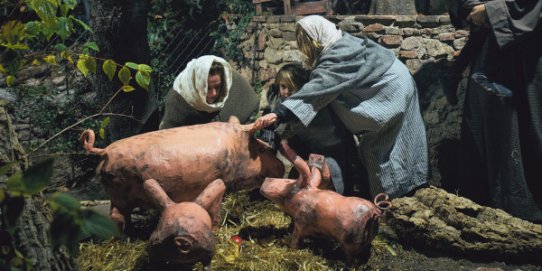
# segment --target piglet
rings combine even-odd
[[[387,194],[380,194],[375,197],[374,204],[367,200],[356,197],[345,197],[333,191],[317,189],[322,177],[320,170],[325,163],[324,156],[311,154],[309,161],[311,167],[283,142],[281,151],[287,159],[291,161],[299,172],[299,176],[297,180],[290,179],[266,178],[260,189],[263,196],[278,204],[282,210],[293,218],[294,226],[293,238],[290,246],[297,249],[304,237],[309,236],[322,236],[334,239],[340,243],[345,254],[348,265],[352,265],[357,256],[369,245],[378,231],[379,218],[383,215],[383,211],[391,207]]]
[[[143,188],[156,207],[161,211],[161,216],[157,226],[151,235],[148,248],[151,263],[182,265],[192,265],[200,261],[204,266],[204,270],[211,270],[211,261],[215,251],[215,240],[212,229],[212,217],[218,216],[221,201],[226,188],[224,182],[218,179],[210,183],[199,195],[194,202],[184,202],[176,203],[171,200],[162,187],[155,179],[149,179],[143,182]]]

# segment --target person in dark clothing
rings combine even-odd
[[[331,172],[331,178],[335,191],[344,195],[356,195],[365,198],[369,198],[367,177],[362,175],[361,161],[355,143],[354,136],[341,122],[328,105],[319,111],[312,122],[306,128],[300,121],[294,121],[273,126],[278,138],[287,139],[289,144],[303,159],[308,160],[309,154],[314,153],[326,156],[328,166]],[[264,109],[264,114],[271,112],[285,99],[298,91],[309,79],[309,71],[305,70],[301,64],[293,63],[282,66],[276,75],[274,84],[272,84],[266,95],[269,104],[269,108]],[[359,185],[358,190],[354,193],[354,184],[361,183],[360,179],[364,179],[363,183]],[[291,175],[292,179],[297,176]]]
[[[484,31],[484,38],[480,49],[470,62],[471,66],[471,73],[465,99],[461,136],[463,153],[460,166],[459,193],[480,203],[502,209],[515,216],[542,224],[542,148],[542,34],[541,17],[542,1],[499,0],[483,1],[461,0],[453,13]],[[501,86],[511,91],[509,96],[496,95],[487,91],[475,76],[482,69],[487,80],[493,86]],[[491,65],[487,65],[488,58],[495,62]]]
[[[242,124],[248,122],[251,116],[255,115],[259,108],[259,100],[258,96],[245,78],[240,74],[232,69],[229,63],[220,57],[207,55],[192,60],[188,63],[186,68],[178,75],[174,82],[173,87],[167,94],[165,100],[165,111],[159,127],[161,129],[219,121],[225,122],[229,120],[230,116],[236,116]]]

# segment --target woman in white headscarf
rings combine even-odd
[[[310,124],[319,110],[329,105],[346,127],[360,138],[360,151],[364,165],[368,173],[369,187],[372,196],[384,191],[393,197],[399,197],[427,184],[428,156],[425,128],[420,112],[416,85],[408,69],[395,56],[393,52],[368,39],[355,37],[336,29],[336,25],[320,16],[312,15],[299,20],[296,26],[296,35],[299,48],[308,58],[308,62],[313,68],[309,81],[296,93],[289,97],[271,113],[264,115],[255,122],[254,129],[260,129],[276,122],[284,122],[297,119],[306,126]]]
[[[160,124],[160,129],[164,129],[188,125],[199,124],[215,121],[227,121],[231,115],[235,116],[243,123],[247,122],[251,116],[257,112],[259,105],[259,98],[246,79],[233,69],[227,61],[219,57],[211,55],[205,55],[190,61],[182,72],[178,75],[173,84],[173,88],[167,94],[165,100],[165,112]]]

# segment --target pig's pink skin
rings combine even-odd
[[[82,145],[88,152],[101,155],[104,160],[97,166],[97,172],[106,191],[111,199],[111,216],[122,230],[130,221],[130,215],[135,206],[149,207],[150,202],[142,187],[143,180],[156,179],[174,202],[192,201],[211,182],[216,179],[222,179],[229,190],[249,189],[259,187],[265,177],[282,177],[284,173],[284,166],[266,144],[256,139],[249,133],[250,127],[232,123],[213,122],[207,124],[195,125],[156,131],[134,136],[117,141],[102,149],[93,147],[94,135],[93,130],[86,130],[81,136]]]
[[[369,201],[358,197],[346,197],[329,190],[321,190],[317,188],[321,179],[320,170],[316,168],[310,170],[306,162],[297,156],[294,158],[286,149],[286,156],[294,165],[300,173],[300,177],[296,180],[288,179],[266,178],[260,189],[261,193],[267,198],[278,204],[282,209],[293,218],[294,224],[293,238],[290,244],[292,248],[297,248],[304,237],[309,236],[323,236],[334,239],[340,243],[346,255],[347,264],[351,265],[355,259],[370,243],[378,231],[378,218],[382,215],[382,211]],[[306,177],[310,175],[310,180]]]
[[[215,241],[212,229],[212,222],[209,213],[218,210],[225,190],[225,186],[222,180],[218,179],[209,184],[200,195],[196,198],[195,202],[187,202],[175,203],[170,199],[156,180],[151,179],[144,182],[143,187],[149,197],[157,209],[161,210],[161,216],[156,228],[150,237],[148,250],[151,262],[158,263],[181,264],[194,264],[197,262],[202,262],[204,266],[204,270],[211,270],[211,260],[215,252]]]

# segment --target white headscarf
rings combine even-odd
[[[336,28],[336,25],[323,17],[318,15],[311,15],[303,18],[297,22],[307,33],[311,38],[321,43],[323,47],[323,52],[330,48],[336,41],[342,37],[342,32]]]
[[[200,111],[204,111],[209,113],[218,111],[222,108],[229,95],[229,91],[232,84],[232,69],[230,64],[222,58],[211,55],[205,55],[190,61],[185,68],[176,78],[173,85],[173,89],[177,92],[195,109]],[[222,84],[225,84],[225,89],[226,93],[215,103],[209,105],[206,101],[209,71],[213,62],[219,62],[224,68],[224,76]]]

